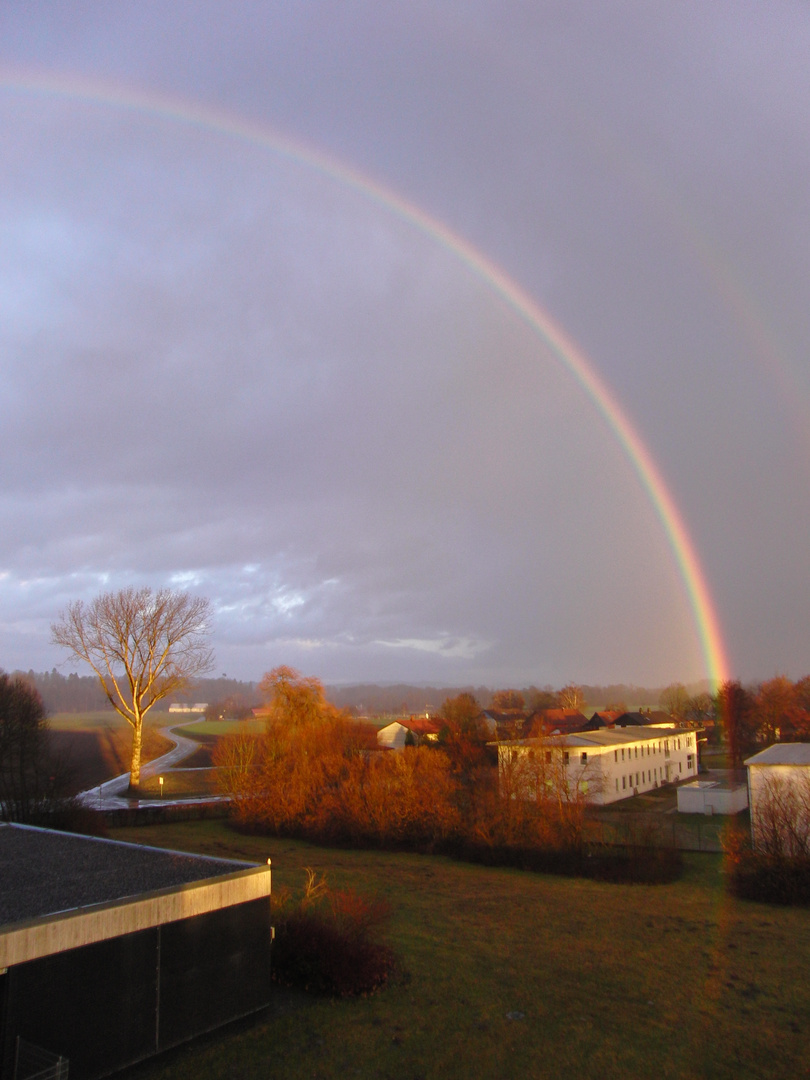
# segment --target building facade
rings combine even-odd
[[[753,847],[774,855],[797,856],[810,856],[810,743],[776,743],[746,760]]]
[[[268,1005],[271,998],[270,868],[16,825],[0,824],[0,1080],[13,1080],[22,1046],[68,1063],[70,1080],[95,1080]]]
[[[697,757],[697,734],[695,730],[672,727],[633,727],[620,729],[609,729],[499,743],[498,748],[499,780],[501,793],[505,796],[530,799],[563,793],[566,797],[584,797],[594,805],[606,805],[659,787],[663,784],[696,778],[698,770]]]

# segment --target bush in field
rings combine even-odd
[[[364,896],[350,889],[331,890],[323,878],[319,881],[311,870],[307,870],[307,883],[302,898],[295,899],[285,892],[274,901],[275,942],[273,949],[273,976],[276,981],[321,994],[340,997],[368,994],[384,986],[396,970],[395,953],[379,938],[390,917],[390,909],[384,900]]]
[[[731,894],[743,899],[782,905],[810,906],[810,858],[805,854],[786,854],[780,846],[775,851],[764,848],[753,849],[747,832],[739,828],[731,828],[724,834],[723,843],[725,854],[725,880],[727,889]]]
[[[772,856],[750,851],[743,853],[726,867],[726,885],[732,894],[743,899],[783,905],[810,906],[810,860],[804,857]]]

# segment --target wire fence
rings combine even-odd
[[[620,812],[616,813],[602,812],[592,817],[588,824],[589,838],[594,842],[610,845],[633,846],[666,846],[688,851],[711,852],[719,853],[723,851],[722,836],[728,819],[722,818]]]
[[[17,1036],[15,1048],[15,1058],[13,1080],[68,1080],[69,1062],[67,1058],[53,1053],[35,1045]]]

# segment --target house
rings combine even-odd
[[[616,710],[604,710],[601,712],[595,711],[587,722],[580,730],[585,731],[590,731],[614,727],[616,721],[621,714]]]
[[[755,847],[779,855],[810,855],[810,743],[776,743],[745,760],[748,779],[748,793],[751,818],[752,841]]]
[[[407,745],[417,745],[423,741],[437,741],[440,730],[439,724],[428,718],[412,717],[393,722],[378,730],[377,735],[377,743],[380,748],[398,750],[403,748]]]
[[[12,1078],[19,1053],[37,1053],[42,1061],[68,1059],[70,1080],[95,1080],[270,1004],[270,868],[2,822],[0,826],[0,1076]]]
[[[554,708],[542,710],[533,715],[529,727],[529,737],[539,737],[543,735],[565,734],[582,730],[588,723],[587,718],[580,710],[573,708]]]
[[[596,805],[604,805],[654,789],[665,783],[697,777],[697,736],[694,730],[634,726],[623,729],[617,728],[517,740],[498,744],[499,783],[502,794],[517,798],[535,799],[545,789],[551,792],[564,788],[568,797],[576,793]]]

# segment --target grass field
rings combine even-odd
[[[331,882],[387,895],[394,908],[391,937],[407,973],[397,984],[370,998],[333,1002],[280,993],[275,1007],[256,1020],[235,1025],[132,1072],[133,1080],[264,1078],[459,1078],[713,1078],[810,1077],[810,912],[733,901],[722,892],[720,856],[688,855],[684,880],[669,886],[615,886],[464,865],[436,857],[323,849],[295,841],[239,836],[220,821],[115,831],[113,837],[227,857],[273,862],[275,889],[301,886],[306,865],[326,873]]]
[[[183,734],[190,737],[200,736],[217,738],[225,735],[236,734],[263,734],[266,727],[265,719],[251,719],[243,721],[203,721],[183,727]]]
[[[72,779],[71,790],[78,791],[95,786],[103,781],[129,770],[131,747],[131,730],[125,721],[111,710],[80,714],[68,713],[54,714],[49,719],[51,745],[55,753],[69,761]],[[168,751],[173,745],[157,730],[170,724],[173,719],[165,712],[148,714],[144,727],[142,761],[146,763]]]
[[[213,768],[180,768],[164,771],[163,798],[200,797],[220,794],[216,781],[217,771]],[[161,798],[161,793],[158,775],[142,779],[138,798]]]

